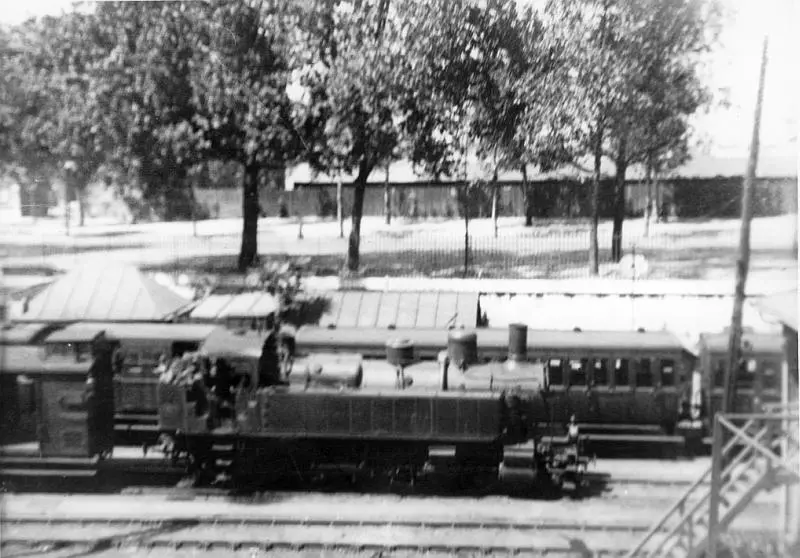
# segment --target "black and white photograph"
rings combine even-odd
[[[800,402],[798,372],[798,189],[800,113],[800,0],[7,0],[0,9],[0,558],[469,558],[800,558]]]

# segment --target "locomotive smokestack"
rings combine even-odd
[[[397,367],[405,367],[415,363],[415,350],[413,342],[405,339],[391,339],[386,344],[386,360],[391,364]]]
[[[514,323],[509,325],[508,360],[512,362],[523,362],[527,360],[527,325],[519,323]]]
[[[453,330],[448,335],[448,355],[452,363],[458,368],[462,370],[473,364],[477,363],[478,359],[477,350],[477,337],[476,333],[471,331]]]

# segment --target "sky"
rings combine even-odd
[[[752,131],[757,90],[762,39],[768,30],[770,38],[769,54],[761,132],[761,165],[769,167],[771,159],[779,159],[781,168],[788,166],[796,172],[798,151],[798,125],[800,114],[800,33],[795,32],[800,26],[800,0],[720,0],[728,13],[726,25],[720,38],[721,45],[714,54],[707,70],[707,82],[715,91],[726,90],[727,108],[713,107],[705,114],[697,115],[694,121],[696,137],[703,142],[695,150],[696,157],[704,157],[746,160]],[[71,8],[70,0],[23,0],[7,3],[0,12],[0,23],[19,23],[28,17],[49,14],[56,15]],[[539,4],[544,0],[519,0]]]

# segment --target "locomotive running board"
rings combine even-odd
[[[2,455],[0,459],[0,476],[49,477],[89,477],[97,475],[98,457],[91,458],[41,457],[34,455]]]
[[[81,469],[34,469],[26,467],[24,468],[0,468],[0,477],[79,477],[88,478],[96,476],[98,470],[90,469],[85,470]]]

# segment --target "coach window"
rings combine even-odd
[[[720,388],[724,386],[725,376],[725,371],[726,367],[723,359],[718,359],[715,361],[714,374],[714,386]]]
[[[595,359],[593,365],[593,384],[600,386],[608,386],[608,359]]]
[[[671,387],[675,385],[675,361],[671,359],[660,359],[660,372],[661,382],[663,386],[667,387]]]
[[[776,390],[780,388],[779,376],[778,372],[780,368],[777,362],[773,361],[766,361],[762,363],[762,388]]]
[[[92,359],[92,349],[89,343],[75,343],[75,358],[76,362],[85,362]]]
[[[629,387],[629,359],[616,359],[614,371],[614,381],[615,387]]]
[[[636,375],[636,387],[652,387],[653,383],[652,378],[652,373],[651,360],[648,358],[642,358],[637,360]]]
[[[737,380],[737,384],[741,387],[746,388],[751,388],[754,382],[755,374],[757,370],[757,361],[754,359],[748,359],[740,368]]]
[[[48,351],[49,355],[54,356],[65,357],[69,357],[73,356],[75,352],[73,347],[71,343],[57,343],[49,346]]]
[[[125,372],[130,373],[128,374],[138,375],[142,373],[143,355],[139,351],[133,350],[127,350],[125,357]]]
[[[570,385],[581,386],[585,386],[587,378],[587,359],[574,359],[570,361]]]
[[[549,385],[564,385],[563,362],[561,359],[552,359],[548,361],[548,367]]]

